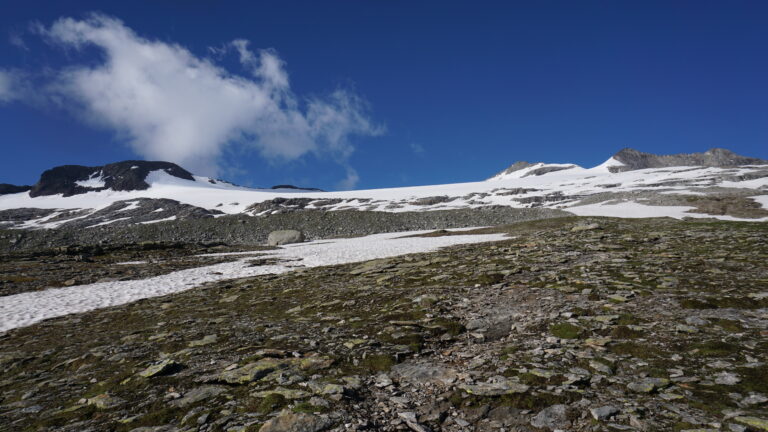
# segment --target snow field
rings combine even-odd
[[[440,237],[402,237],[409,235],[424,233],[431,231],[415,231],[380,234],[357,238],[325,240],[289,245],[273,251],[250,253],[240,260],[178,271],[168,274],[141,280],[107,282],[60,288],[55,288],[0,297],[0,332],[31,325],[46,319],[129,303],[141,299],[168,295],[188,290],[209,282],[252,276],[283,273],[301,267],[314,267],[358,262],[412,253],[427,252],[454,245],[497,241],[506,238],[504,234],[444,236]],[[274,265],[250,266],[249,262],[256,257],[280,258],[283,262]]]

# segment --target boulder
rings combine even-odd
[[[296,230],[280,230],[271,232],[268,236],[268,245],[273,246],[302,242],[306,239],[302,231]]]

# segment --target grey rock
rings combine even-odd
[[[180,430],[172,425],[164,425],[162,426],[157,426],[141,427],[132,429],[128,432],[176,432]]]
[[[450,385],[456,381],[458,374],[456,370],[434,364],[424,364],[402,363],[393,367],[390,373],[391,376],[400,380],[408,382],[412,384],[420,384],[427,383],[443,385]]]
[[[268,245],[273,246],[288,244],[304,242],[305,238],[303,232],[296,230],[280,230],[278,231],[274,231],[269,233],[268,240]]]
[[[656,390],[667,387],[670,382],[668,379],[660,378],[646,378],[641,380],[633,382],[626,386],[631,390],[640,393],[650,393]]]
[[[316,432],[324,430],[330,427],[333,423],[330,419],[312,414],[296,413],[286,410],[281,412],[278,416],[266,422],[259,430],[261,432]]]
[[[609,168],[611,172],[621,172],[641,169],[686,166],[725,167],[732,167],[742,165],[761,165],[768,164],[768,161],[762,159],[740,156],[728,150],[719,148],[714,148],[702,153],[659,155],[641,152],[630,148],[624,148],[612,157],[625,165],[621,166],[615,166]]]
[[[603,407],[594,408],[590,409],[590,413],[595,420],[601,420],[599,421],[605,420],[611,417],[619,412],[618,408],[611,406],[601,406]]]
[[[480,396],[499,396],[507,394],[524,393],[530,389],[530,386],[516,382],[505,380],[498,380],[492,382],[480,383],[471,385],[469,384],[463,384],[458,387],[469,393]]]
[[[184,407],[219,395],[227,391],[223,386],[201,386],[185,393],[182,398],[170,402],[170,405],[177,407]]]
[[[567,416],[567,406],[562,404],[557,404],[544,409],[531,419],[531,425],[537,428],[544,428],[552,430],[566,428],[570,426],[570,422]]]

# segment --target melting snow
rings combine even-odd
[[[147,279],[107,282],[30,292],[0,297],[0,332],[31,325],[46,319],[129,303],[140,299],[167,295],[191,289],[208,282],[244,277],[288,272],[298,266],[313,267],[357,262],[412,253],[433,251],[443,247],[461,244],[497,241],[506,238],[504,234],[443,236],[439,237],[402,237],[411,234],[425,233],[430,231],[415,231],[372,235],[364,237],[318,241],[289,245],[275,251],[267,251],[259,256],[278,258],[289,262],[262,266],[250,266],[253,256],[230,262],[183,270]]]

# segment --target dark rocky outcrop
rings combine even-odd
[[[742,156],[723,148],[714,148],[702,153],[659,155],[642,152],[629,148],[624,148],[612,157],[625,165],[609,167],[610,172],[620,172],[651,168],[658,168],[684,166],[727,167],[733,167],[745,165],[768,165],[768,160]]]
[[[271,187],[271,189],[290,189],[306,191],[310,191],[325,192],[324,190],[317,188],[298,187],[293,185],[285,184],[279,184],[281,185],[276,185]]]
[[[43,172],[40,179],[30,190],[30,197],[61,194],[66,197],[89,192],[109,189],[116,191],[147,190],[150,185],[144,180],[151,171],[162,170],[172,176],[187,180],[194,180],[192,174],[175,164],[169,162],[153,161],[141,161],[129,160],[100,166],[92,167],[76,165],[63,165]],[[97,178],[103,180],[103,186],[86,186],[77,183]]]
[[[29,191],[33,187],[28,185],[19,186],[11,184],[0,183],[0,195],[12,194]]]

